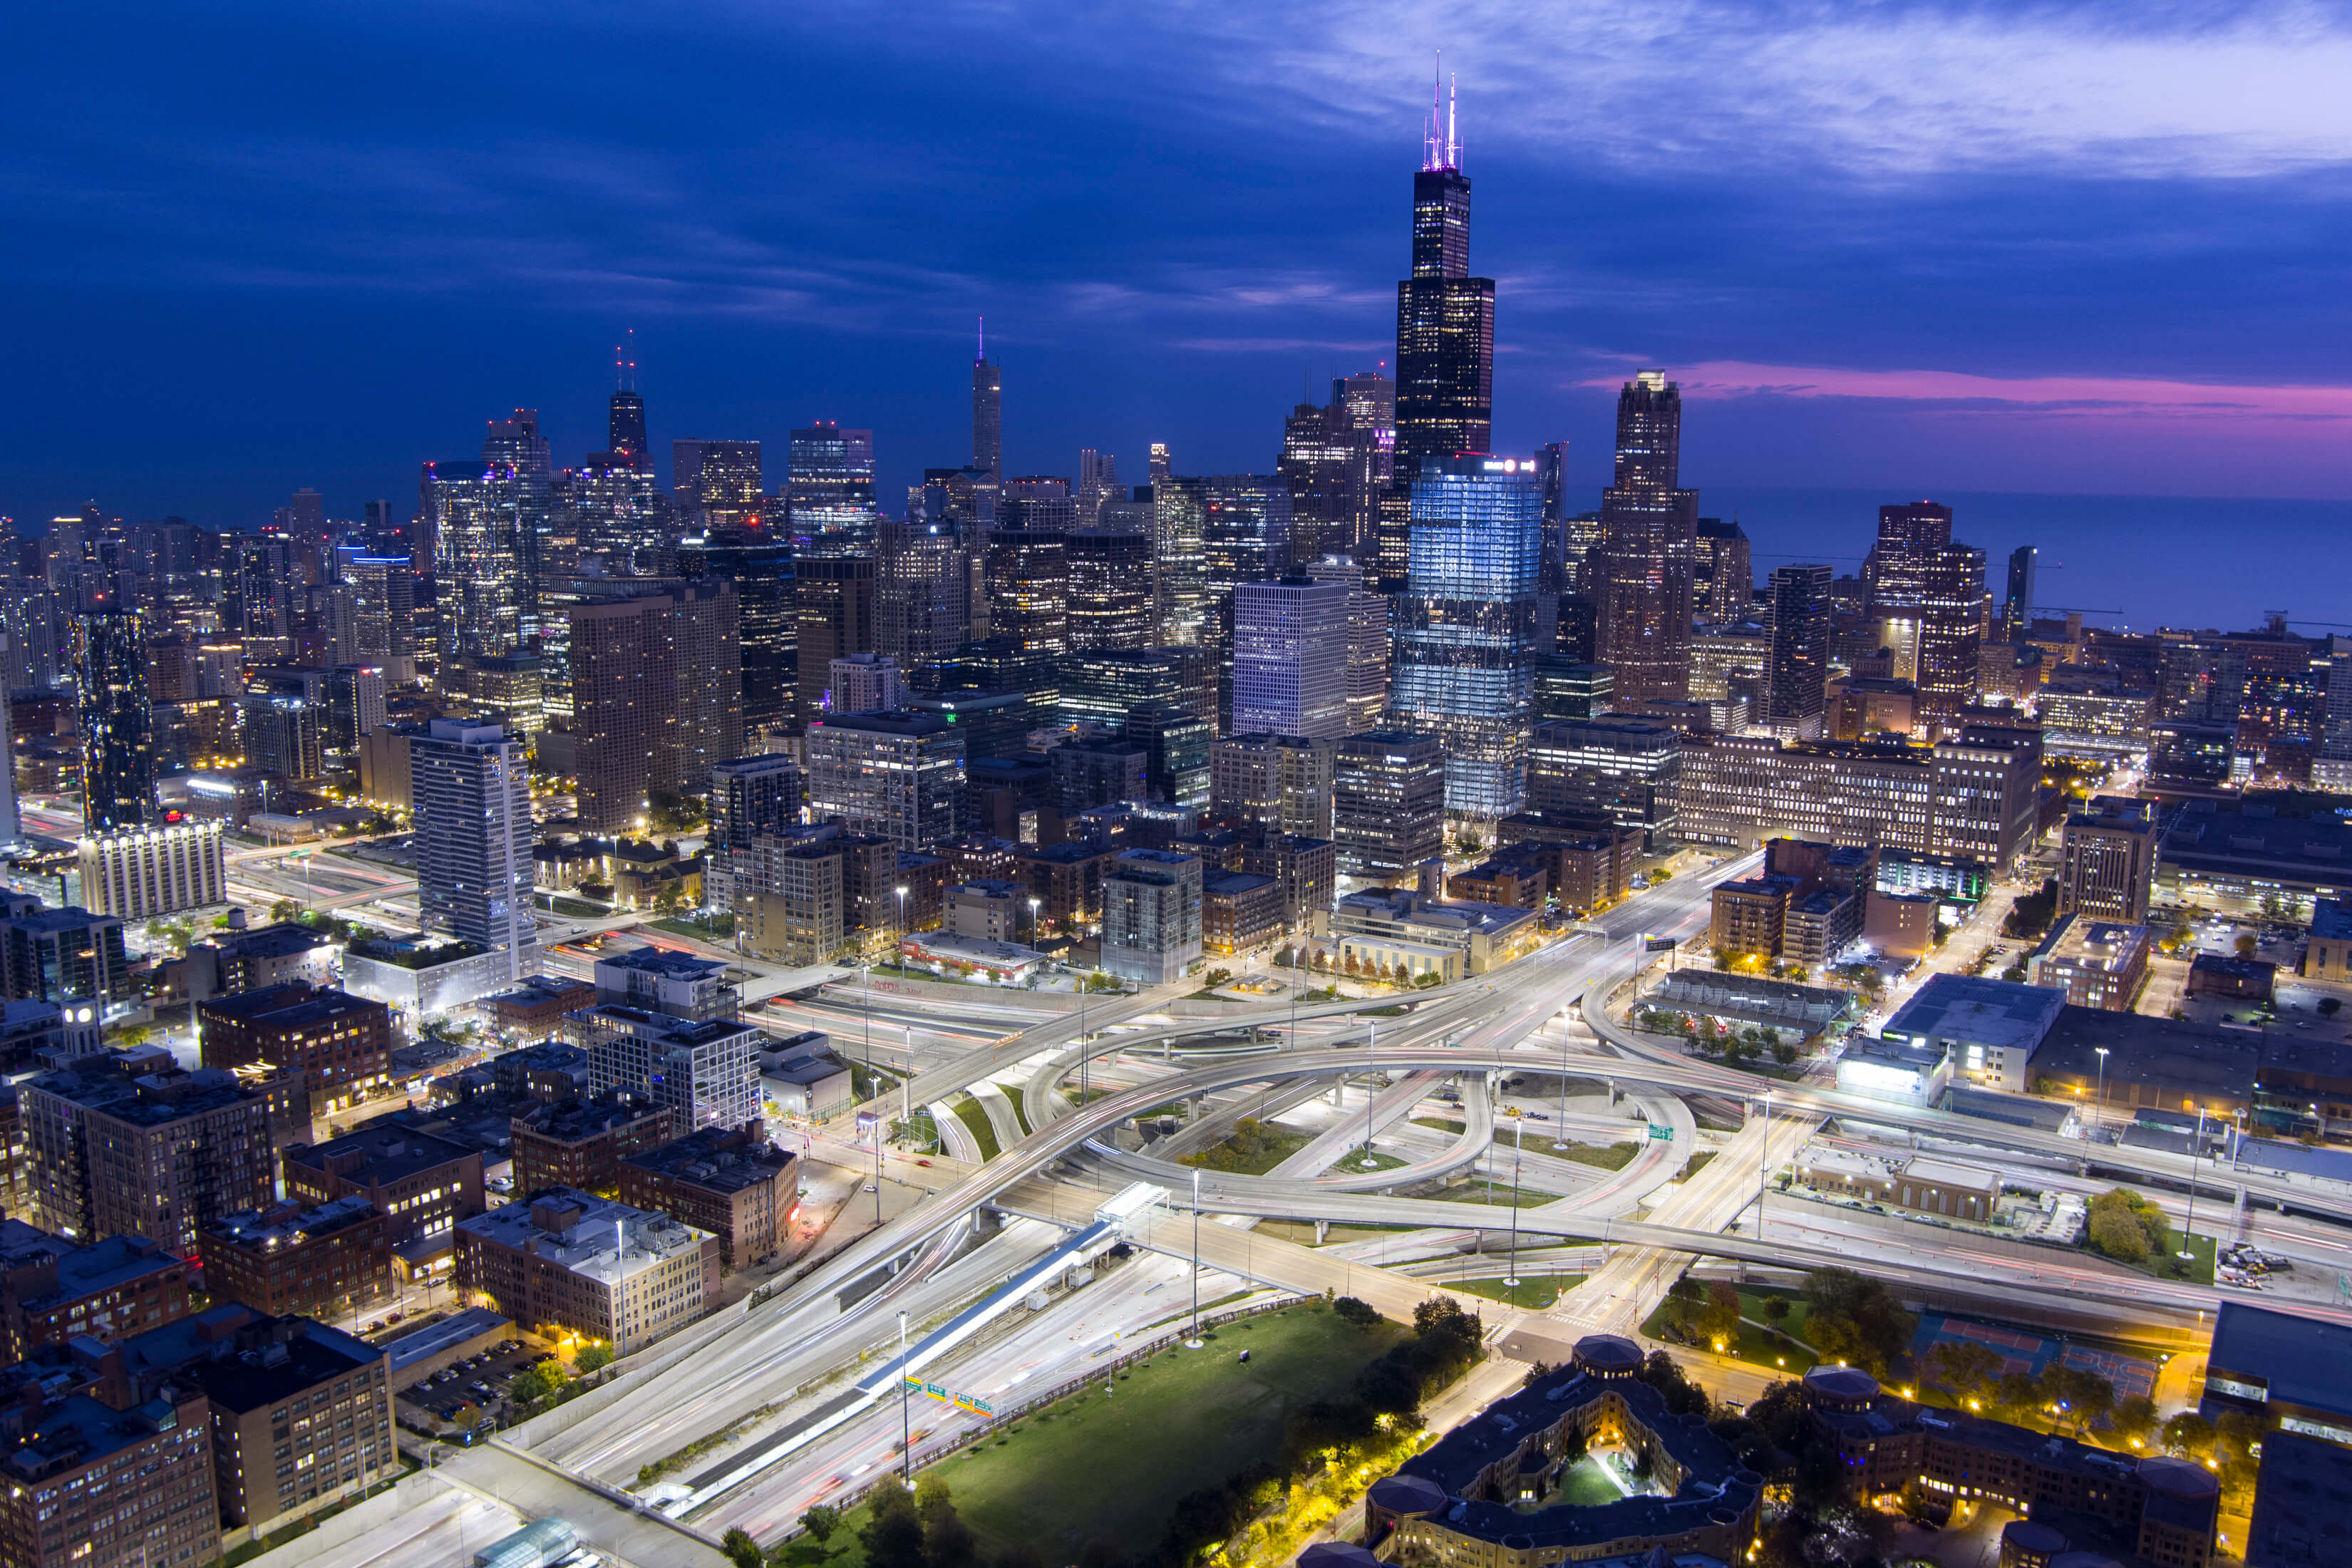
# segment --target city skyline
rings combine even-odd
[[[1454,40],[1403,27],[1374,47],[1315,18],[1277,15],[1129,68],[1142,79],[1189,63],[1204,112],[1160,128],[1100,88],[1048,94],[1024,117],[883,123],[823,71],[859,47],[982,109],[1051,65],[1012,65],[1005,32],[958,23],[973,47],[909,61],[852,18],[828,37],[717,18],[749,66],[790,43],[851,198],[803,227],[682,166],[681,142],[784,186],[810,156],[700,105],[673,132],[556,106],[551,71],[600,35],[549,34],[512,99],[542,115],[551,149],[493,187],[479,146],[511,144],[511,112],[472,102],[457,68],[355,22],[309,21],[262,52],[290,72],[362,42],[453,100],[455,124],[429,137],[331,123],[309,92],[287,94],[277,161],[260,163],[248,128],[133,48],[120,77],[179,109],[224,170],[209,218],[161,201],[148,221],[183,244],[112,247],[102,209],[182,166],[122,142],[160,110],[52,115],[96,126],[87,145],[28,136],[17,166],[27,220],[54,239],[17,263],[16,455],[0,473],[0,511],[36,519],[95,498],[109,511],[249,522],[301,483],[352,510],[498,412],[536,405],[559,454],[600,449],[611,346],[631,327],[655,447],[690,433],[772,441],[818,417],[876,430],[883,492],[965,455],[972,318],[989,314],[1004,377],[1007,470],[1064,472],[1080,446],[1128,458],[1167,439],[1192,473],[1265,468],[1299,376],[1349,373],[1388,357],[1385,289],[1402,264],[1393,216],[1434,48],[1461,79],[1464,164],[1480,183],[1481,268],[1498,278],[1496,450],[1566,438],[1580,484],[1604,471],[1607,401],[1632,369],[1665,365],[1692,401],[1695,484],[2174,494],[2346,495],[2352,483],[2331,434],[2352,403],[2334,376],[2320,278],[2336,222],[2324,200],[2331,121],[2294,126],[2257,90],[2293,89],[2289,27],[2258,16],[2235,25],[2206,102],[2163,94],[2095,125],[2088,106],[2194,43],[2188,25],[2149,21],[2104,45],[2080,26],[1997,18],[1948,61],[1876,84],[1922,115],[1864,128],[1826,74],[1835,37],[1801,26],[1777,71],[1804,78],[1790,130],[1758,136],[1743,110],[1693,107],[1648,150],[1548,104],[1546,82],[1587,82],[1603,106],[1680,72],[1704,82],[1727,70],[1718,43],[1665,58],[1691,19],[1675,13],[1649,45],[1617,37],[1595,62],[1530,66],[1465,17]],[[2020,85],[1963,95],[2003,37],[2049,46],[2027,79],[2059,95],[2031,131],[1995,124]],[[542,212],[530,200],[602,150],[630,172],[584,207]],[[354,161],[383,216],[311,202],[335,157]],[[667,206],[712,246],[652,247],[615,219]],[[1851,40],[1853,49],[1967,31],[1929,11]],[[1047,187],[1062,216],[1044,257],[1012,237]],[[1303,79],[1295,100],[1258,90],[1279,32]],[[468,195],[459,218],[389,185],[402,173]],[[974,193],[937,225],[940,161]],[[27,60],[72,59],[77,42],[31,39]],[[17,110],[63,110],[68,89],[42,85]],[[233,19],[202,47],[256,46]]]

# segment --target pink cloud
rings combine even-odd
[[[2352,385],[2252,385],[2145,379],[2063,376],[2002,378],[1933,370],[1879,370],[1758,364],[1741,362],[1708,362],[1669,372],[1694,401],[1772,397],[1872,402],[1918,413],[2059,416],[2107,418],[2210,421],[2240,418],[2333,421],[2352,419]],[[1616,378],[1593,378],[1580,384],[1614,387]]]

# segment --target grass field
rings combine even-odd
[[[1346,1394],[1359,1369],[1403,1338],[1405,1330],[1386,1322],[1358,1330],[1318,1304],[1250,1319],[1216,1329],[1203,1352],[1167,1351],[1135,1367],[1107,1396],[1100,1383],[1005,1429],[931,1469],[950,1484],[957,1509],[990,1556],[1019,1542],[1032,1545],[1050,1563],[1070,1563],[1087,1541],[1107,1536],[1130,1556],[1140,1556],[1160,1540],[1174,1500],[1278,1451],[1286,1417],[1304,1405]],[[803,1568],[864,1568],[856,1534],[867,1517],[862,1509],[847,1516],[828,1553],[803,1539],[788,1559]],[[1248,1365],[1235,1360],[1244,1348],[1253,1352]]]
[[[1253,1149],[1238,1134],[1198,1154],[1184,1156],[1181,1163],[1229,1173],[1263,1175],[1314,1141],[1314,1134],[1265,1121]]]
[[[1536,1274],[1531,1268],[1522,1272],[1517,1288],[1505,1286],[1503,1277],[1447,1282],[1447,1288],[1527,1310],[1544,1310],[1554,1305],[1560,1291],[1582,1282],[1584,1274]]]
[[[1642,1144],[1634,1142],[1619,1142],[1603,1148],[1575,1143],[1555,1144],[1556,1156],[1576,1163],[1614,1172],[1622,1170],[1639,1153]]]
[[[2166,1248],[2137,1264],[2124,1263],[2127,1267],[2159,1279],[2186,1279],[2194,1283],[2212,1285],[2219,1245],[2213,1237],[2202,1234],[2189,1234],[2184,1245],[2196,1255],[2192,1260],[2183,1261],[2174,1256],[2184,1246],[2182,1233],[2177,1228],[2168,1228]],[[2087,1246],[2084,1250],[2094,1257],[2106,1257]]]
[[[1742,1288],[1738,1288],[1743,1321],[1735,1342],[1725,1346],[1722,1352],[1773,1372],[1797,1375],[1817,1364],[1821,1358],[1802,1339],[1810,1308],[1801,1295]],[[1781,1321],[1787,1338],[1754,1326],[1770,1321],[1766,1311],[1766,1300],[1778,1294],[1789,1301],[1790,1312]],[[1643,1332],[1654,1338],[1664,1338],[1662,1331],[1675,1320],[1674,1305],[1662,1305],[1643,1323]]]
[[[994,1131],[983,1109],[967,1094],[950,1103],[957,1116],[971,1131],[979,1145],[983,1160],[994,1158],[1001,1151]]]

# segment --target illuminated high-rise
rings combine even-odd
[[[1680,390],[1658,370],[1643,370],[1622,387],[1618,410],[1614,482],[1604,493],[1593,582],[1597,661],[1612,668],[1620,704],[1688,699],[1696,536],[1696,493],[1678,489]]]
[[[1139,649],[1153,646],[1155,626],[1150,538],[1140,533],[1097,529],[1075,531],[1065,537],[1068,568],[1068,643],[1071,649]]]
[[[673,488],[682,520],[703,531],[761,526],[766,519],[761,448],[759,441],[733,441],[688,438],[673,440]]]
[[[1532,696],[1536,585],[1540,542],[1541,494],[1535,462],[1481,456],[1424,458],[1413,490],[1408,592],[1400,605],[1389,715],[1392,728],[1438,737],[1445,748],[1446,809],[1458,814],[1494,818],[1517,812],[1524,799]]]
[[[1155,444],[1153,450],[1154,478],[1151,489],[1153,505],[1155,608],[1159,623],[1158,643],[1168,646],[1197,646],[1214,637],[1203,636],[1208,609],[1204,536],[1208,501],[1206,480],[1177,478],[1165,472],[1166,449]]]
[[[1003,477],[1001,368],[985,355],[984,330],[979,340],[971,377],[972,454],[971,468],[985,472],[992,483],[1001,485]]]
[[[1463,172],[1451,99],[1442,108],[1434,100],[1425,132],[1423,165],[1414,179],[1411,277],[1398,284],[1394,449],[1397,473],[1410,481],[1424,458],[1486,452],[1490,446],[1495,280],[1469,276],[1467,256],[1471,182]]]
[[[771,529],[728,529],[704,538],[697,550],[690,542],[680,546],[680,571],[723,580],[734,586],[740,663],[742,720],[748,735],[762,726],[787,723],[794,717],[798,639],[795,597],[796,567],[791,543]]]
[[[155,768],[152,742],[145,618],[135,607],[99,596],[74,618],[73,667],[78,695],[86,829],[96,832],[138,827],[153,816]]]
[[[873,432],[869,429],[845,429],[829,421],[790,432],[789,471],[784,490],[786,516],[797,548],[805,552],[835,553],[872,549],[876,520]]]
[[[1931,501],[1882,506],[1877,541],[1864,568],[1869,589],[1869,619],[1879,630],[1882,645],[1893,652],[1893,674],[1915,682],[1918,720],[1932,735],[1957,725],[1962,710],[1977,702],[1979,685],[1979,658],[1984,626],[1985,554],[1982,550],[1952,542],[1952,509]]]
[[[1286,573],[1291,560],[1292,521],[1290,487],[1279,475],[1224,475],[1206,479],[1202,540],[1204,601],[1202,627],[1203,642],[1214,642],[1221,673],[1220,734],[1229,733],[1234,687],[1234,592],[1241,584],[1274,581]]]
[[[509,739],[499,726],[437,719],[410,742],[410,770],[415,804],[418,901],[423,922],[508,956],[504,971],[510,981],[539,972],[541,958],[530,904],[536,831],[530,809],[528,769],[521,742]]]
[[[1349,733],[1349,592],[1347,584],[1295,574],[1274,582],[1242,583],[1234,591],[1233,669],[1228,734],[1265,731],[1279,735],[1336,740]]]

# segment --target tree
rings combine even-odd
[[[2182,1411],[2163,1424],[2161,1441],[2167,1451],[2195,1458],[2206,1458],[2212,1452],[2217,1434],[2213,1424],[2193,1411]]]
[[[1333,1303],[1333,1310],[1342,1321],[1366,1330],[1380,1322],[1380,1313],[1367,1303],[1353,1296],[1339,1297]]]
[[[2137,1265],[2145,1261],[2148,1253],[2145,1231],[2131,1214],[2111,1209],[2092,1213],[2088,1227],[2088,1242],[2093,1248],[2118,1261]]]
[[[587,1345],[575,1354],[574,1363],[576,1370],[583,1374],[593,1373],[610,1365],[615,1358],[610,1346],[599,1343]]]
[[[2013,1419],[2021,1419],[2040,1408],[2042,1387],[2030,1373],[2017,1372],[2003,1374],[1992,1386],[1992,1402],[1997,1410]]]
[[[2159,1421],[2159,1412],[2153,1399],[2143,1395],[2134,1395],[2118,1401],[2110,1414],[2109,1422],[2113,1430],[2126,1442],[2142,1443],[2156,1430]]]
[[[1741,1319],[1741,1306],[1736,1289],[1727,1281],[1717,1280],[1707,1285],[1707,1303],[1701,1315],[1700,1329],[1709,1341],[1720,1348],[1728,1344],[1736,1338]]]
[[[1856,1364],[1876,1376],[1885,1377],[1906,1352],[1917,1328],[1916,1316],[1905,1310],[1883,1284],[1843,1268],[1825,1268],[1809,1275],[1805,1289],[1811,1309],[1808,1321],[1808,1339],[1826,1358]]]
[[[753,1537],[740,1528],[729,1529],[721,1539],[721,1552],[739,1568],[765,1568],[765,1553]]]
[[[280,923],[292,921],[304,909],[301,900],[288,897],[274,901],[270,907],[270,918],[273,922]]]
[[[972,1533],[953,1507],[948,1481],[936,1472],[928,1472],[918,1479],[915,1493],[917,1510],[922,1525],[924,1555],[928,1568],[973,1568],[977,1562],[977,1548]]]
[[[886,1482],[869,1494],[870,1519],[858,1534],[867,1563],[875,1568],[926,1568],[923,1525],[914,1496],[894,1482]]]
[[[1941,1341],[1929,1352],[1929,1363],[1937,1380],[1962,1400],[1982,1400],[2005,1362],[1991,1347],[1973,1341]]]
[[[2133,1189],[2118,1187],[2094,1198],[2090,1205],[2088,1239],[2092,1247],[2123,1262],[2137,1264],[2169,1250],[2170,1226],[2160,1208]]]
[[[2316,1009],[2321,1016],[2333,1019],[2340,1011],[2343,1005],[2341,998],[2334,996],[2322,997],[2316,1005]]]
[[[1674,1306],[1677,1322],[1685,1329],[1689,1328],[1698,1314],[1706,1298],[1705,1287],[1695,1277],[1686,1273],[1675,1279],[1668,1289],[1667,1295]]]
[[[801,1523],[805,1532],[822,1546],[826,1542],[841,1523],[840,1510],[831,1506],[819,1504],[807,1509],[801,1517]]]
[[[551,1361],[525,1370],[515,1377],[509,1388],[509,1397],[527,1404],[545,1398],[560,1391],[568,1380],[560,1364]]]
[[[1799,1054],[1797,1047],[1785,1040],[1777,1040],[1769,1047],[1776,1062],[1784,1067],[1792,1063]]]
[[[2258,950],[2258,940],[2252,933],[2242,933],[2234,939],[2233,949],[2240,957],[2250,959],[2255,957]]]
[[[1787,1298],[1777,1294],[1766,1298],[1763,1309],[1766,1317],[1776,1331],[1785,1332],[1786,1321],[1792,1310],[1791,1305]]]

